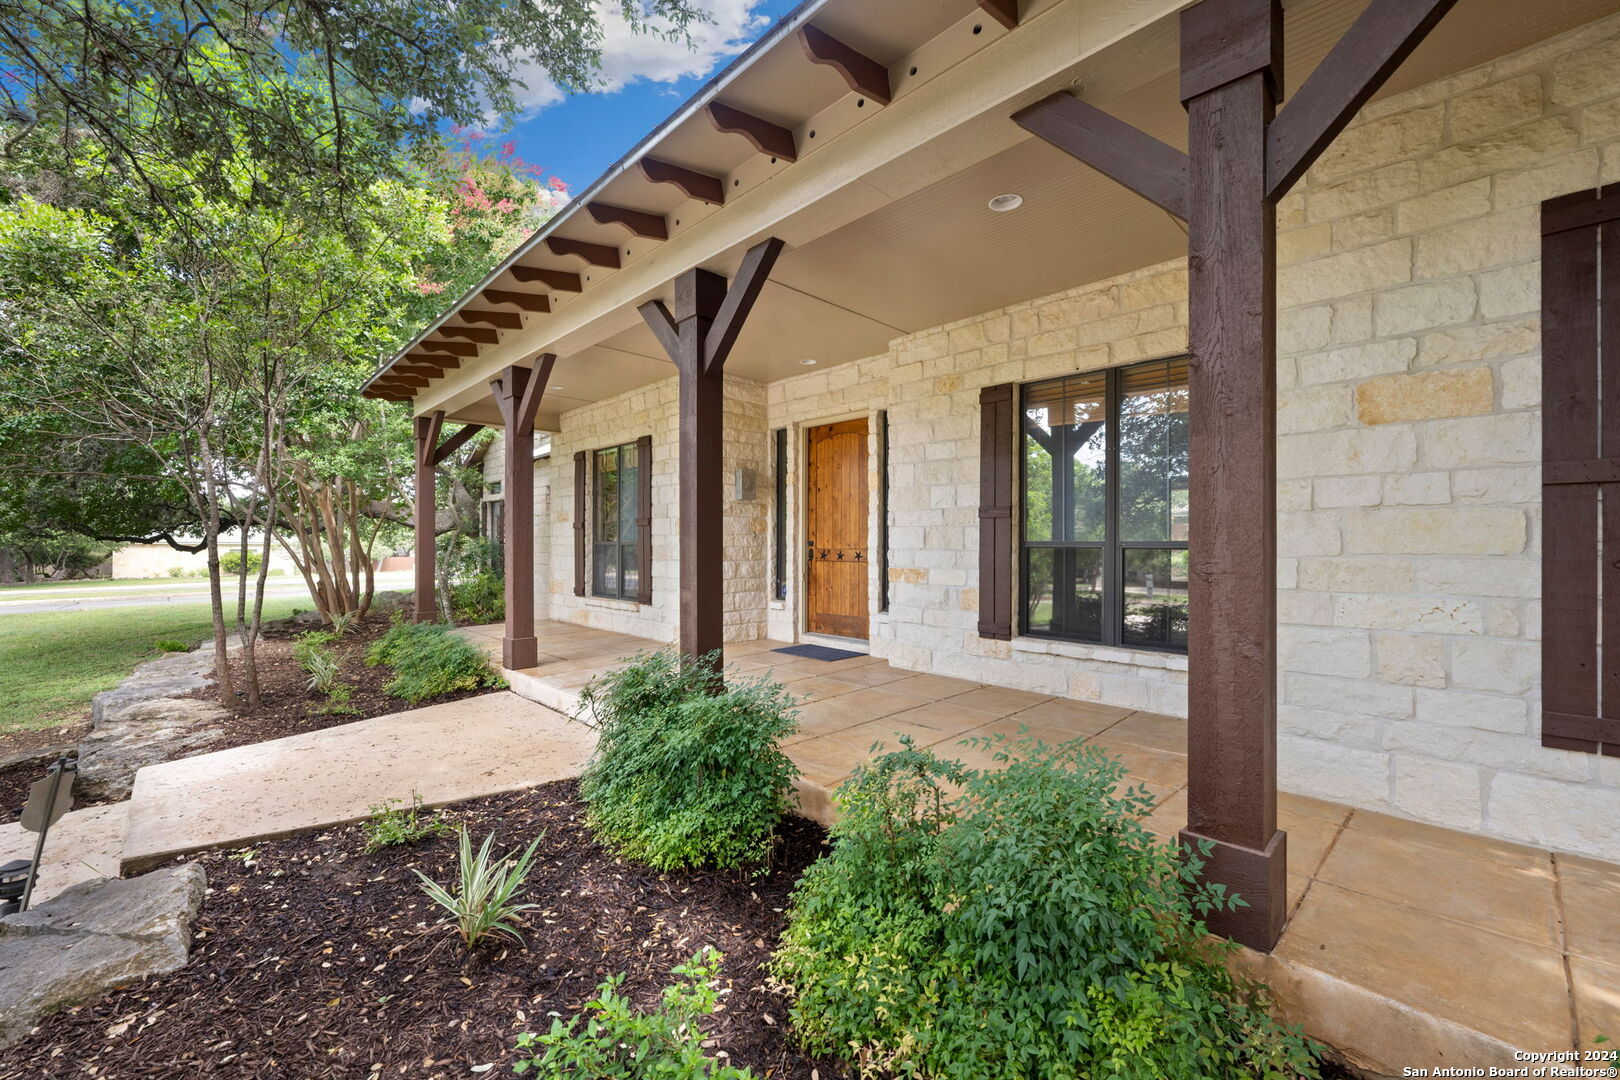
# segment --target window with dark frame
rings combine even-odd
[[[591,591],[596,597],[635,600],[640,592],[640,575],[638,539],[638,456],[636,443],[632,442],[595,451],[592,456],[591,522],[592,546]]]
[[[1022,392],[1021,631],[1028,635],[1126,647],[1184,651],[1187,643],[1188,539],[1187,363],[1183,357],[1076,375],[1025,385]]]
[[[787,539],[786,535],[787,469],[787,428],[779,428],[774,431],[774,505],[773,596],[776,600],[785,600],[787,595]]]

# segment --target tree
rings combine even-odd
[[[142,187],[153,204],[183,215],[198,197],[250,205],[295,205],[317,191],[340,207],[361,196],[379,179],[399,178],[411,160],[399,148],[424,146],[448,124],[479,125],[490,115],[511,116],[519,107],[520,69],[531,68],[567,91],[588,88],[596,81],[602,37],[600,0],[549,0],[545,3],[508,3],[504,0],[371,0],[364,4],[332,4],[306,0],[123,3],[118,0],[0,0],[0,161],[34,153],[41,163],[70,172],[85,140],[101,145],[109,173]],[[618,0],[617,7],[634,31],[679,38],[699,15],[691,0]],[[245,157],[264,166],[258,184],[244,189],[233,182],[232,165]],[[194,166],[181,175],[166,168],[177,161]]]

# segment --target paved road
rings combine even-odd
[[[64,586],[45,589],[14,588],[0,590],[0,616],[170,603],[195,603],[207,601],[208,583],[204,582],[160,582],[149,584]],[[271,578],[266,585],[266,598],[287,597],[309,597],[302,578]],[[378,591],[411,588],[413,575],[409,570],[376,575]],[[234,583],[227,590],[227,601],[234,604]]]

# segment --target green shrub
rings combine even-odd
[[[184,642],[171,639],[159,639],[154,644],[155,648],[166,653],[188,652],[192,650],[192,646]]]
[[[907,745],[858,770],[838,792],[842,812],[831,853],[810,867],[797,886],[773,972],[796,995],[791,1017],[810,1051],[851,1056],[863,1073],[966,1080],[981,1077],[1136,1080],[1316,1077],[1315,1048],[1268,1017],[1261,989],[1240,983],[1220,961],[1226,947],[1208,941],[1201,916],[1242,902],[1196,879],[1203,861],[1157,840],[1140,821],[1153,802],[1142,788],[1117,794],[1124,767],[1095,748],[1070,743],[1054,749],[1027,742],[1011,753],[1001,740],[971,740],[996,752],[1005,769],[970,770]]]
[[[329,648],[321,647],[307,650],[302,660],[302,666],[309,675],[307,686],[312,691],[327,694],[335,687],[341,666],[337,656]]]
[[[170,578],[182,578],[187,576],[189,572],[186,567],[180,566],[172,566],[168,569],[167,573]]]
[[[483,570],[454,583],[451,590],[452,611],[457,622],[475,624],[484,624],[504,621],[505,615],[504,578],[492,572]]]
[[[243,554],[239,548],[225,551],[221,556],[220,563],[222,573],[230,575],[239,575],[242,569],[243,561]],[[263,556],[261,552],[255,551],[248,551],[246,559],[249,574],[257,574],[263,563]]]
[[[373,645],[367,657],[368,665],[387,664],[394,669],[394,678],[383,688],[391,695],[415,703],[454,692],[505,685],[480,650],[442,625],[397,622]]]
[[[327,702],[315,711],[327,715],[361,715],[362,709],[352,704],[353,686],[339,682],[335,682],[326,689]]]
[[[544,1080],[754,1080],[754,1073],[718,1062],[704,1054],[699,1018],[712,1016],[718,1002],[717,981],[722,954],[707,947],[673,970],[680,981],[665,989],[659,1007],[646,1012],[634,1007],[630,1000],[617,991],[625,976],[619,974],[598,985],[598,996],[584,1006],[590,1018],[577,1017],[566,1023],[556,1018],[547,1034],[520,1033],[516,1047],[532,1054],[513,1065],[518,1074],[533,1073]]]
[[[293,655],[295,660],[304,671],[309,672],[309,658],[337,641],[337,634],[327,630],[311,630],[298,635],[293,644]]]
[[[413,845],[423,840],[450,831],[451,827],[439,812],[427,813],[419,793],[413,792],[411,804],[407,808],[400,800],[392,799],[370,807],[370,816],[361,826],[366,839],[364,850],[369,854],[389,847]]]
[[[588,806],[590,823],[599,840],[625,857],[662,870],[701,866],[731,868],[758,862],[769,853],[777,824],[787,811],[796,768],[778,745],[797,728],[792,696],[785,689],[766,680],[732,682],[719,693],[711,692],[712,675],[704,664],[684,664],[671,649],[645,655],[589,684],[582,693],[582,718],[600,731],[596,753],[581,779],[581,795]]]
[[[516,902],[515,897],[525,881],[534,855],[542,837],[537,836],[520,857],[492,855],[493,832],[487,836],[477,853],[473,853],[469,833],[463,826],[459,832],[459,873],[453,890],[443,887],[419,871],[415,871],[427,896],[450,914],[467,948],[473,949],[486,938],[501,934],[522,944],[522,939],[511,921],[522,912],[536,908],[536,904]]]
[[[342,637],[359,624],[361,614],[357,611],[336,613],[331,616],[332,631],[338,637]]]

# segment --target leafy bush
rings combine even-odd
[[[308,650],[303,657],[301,665],[309,675],[307,685],[312,692],[329,693],[334,687],[341,668],[338,658],[329,648],[322,647]]]
[[[389,847],[413,845],[431,837],[450,831],[451,827],[439,812],[427,813],[419,793],[413,792],[411,806],[405,807],[400,800],[392,799],[370,807],[371,816],[361,825],[366,839],[364,850],[369,854]]]
[[[172,566],[168,569],[167,573],[170,578],[182,578],[187,576],[189,572],[187,568],[182,566]]]
[[[733,682],[717,692],[706,664],[684,664],[671,649],[645,655],[587,685],[582,696],[582,718],[599,730],[598,748],[581,781],[581,794],[589,809],[589,821],[598,838],[623,856],[662,870],[703,866],[731,868],[758,862],[769,852],[777,824],[787,811],[796,768],[778,745],[797,728],[792,696],[783,688],[766,680]]]
[[[160,639],[153,643],[156,649],[165,653],[188,652],[192,650],[192,646],[184,642],[171,639]]]
[[[321,651],[338,640],[337,635],[329,630],[311,630],[298,635],[293,644],[293,655],[296,662],[307,672],[309,668],[308,658],[315,653]]]
[[[507,936],[521,944],[523,940],[511,922],[515,917],[539,905],[517,902],[514,898],[526,879],[531,862],[542,837],[537,836],[520,857],[505,856],[495,859],[492,854],[493,832],[486,838],[476,854],[472,850],[470,836],[463,826],[459,831],[459,874],[453,892],[416,870],[425,893],[450,914],[467,948],[472,950],[486,938],[495,935]]]
[[[340,638],[360,623],[360,613],[357,611],[333,613],[331,619],[333,633]]]
[[[335,682],[326,689],[327,702],[315,711],[328,715],[361,715],[362,710],[352,704],[354,686],[339,682]]]
[[[504,621],[505,615],[504,578],[490,571],[482,571],[455,582],[451,590],[451,603],[454,616],[459,623],[484,624]]]
[[[1316,1077],[1315,1050],[1303,1037],[1269,1018],[1260,989],[1238,981],[1220,961],[1226,946],[1210,943],[1200,917],[1242,902],[1197,879],[1203,862],[1155,839],[1139,819],[1153,804],[1141,788],[1118,794],[1124,767],[1095,748],[1072,743],[1053,749],[1031,742],[1010,753],[1001,740],[980,739],[1007,767],[977,771],[906,746],[858,770],[838,792],[842,813],[831,854],[810,867],[797,886],[774,972],[797,996],[792,1015],[798,1034],[812,1052],[852,1055],[865,1076],[887,1072],[959,1080],[982,1077],[1138,1080]]]
[[[372,647],[367,657],[368,665],[389,664],[396,675],[384,688],[387,693],[413,703],[459,691],[504,686],[504,681],[493,671],[485,655],[477,648],[442,625],[396,622]]]
[[[532,1070],[544,1080],[654,1080],[753,1080],[753,1073],[714,1061],[704,1053],[698,1020],[714,1013],[719,995],[714,987],[722,955],[706,947],[672,972],[682,981],[665,989],[659,1008],[641,1012],[617,990],[625,978],[621,973],[600,984],[597,997],[585,1005],[591,1018],[577,1017],[566,1023],[557,1018],[547,1034],[524,1033],[517,1037],[518,1049],[537,1053],[516,1063],[513,1070],[522,1075]]]
[[[222,573],[230,575],[238,575],[242,572],[243,558],[243,552],[238,548],[228,550],[221,555],[220,564]],[[263,563],[263,556],[261,552],[248,551],[246,559],[249,574],[257,574]]]

